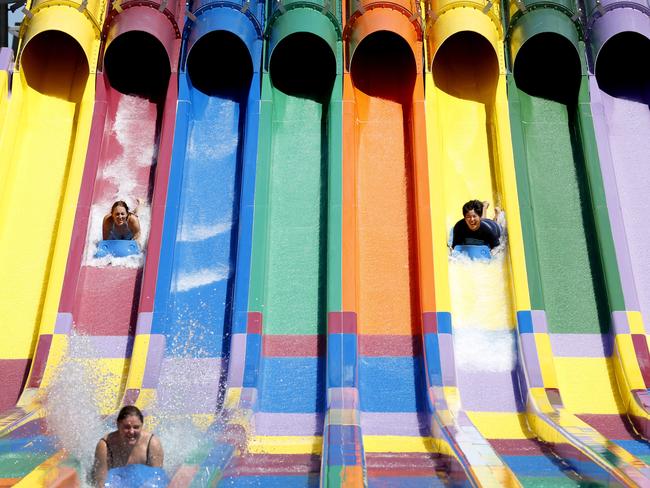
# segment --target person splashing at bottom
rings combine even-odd
[[[478,200],[470,200],[463,205],[462,210],[464,218],[458,221],[453,228],[453,233],[452,248],[461,245],[473,245],[477,246],[482,245],[489,246],[491,250],[499,245],[503,230],[502,226],[496,221],[503,217],[503,213],[500,208],[495,207],[495,220],[484,218],[483,214],[489,205],[489,202],[482,202]]]
[[[140,464],[152,467],[162,468],[164,455],[160,439],[152,433],[148,432],[143,429],[144,418],[142,413],[136,406],[125,406],[120,411],[117,417],[117,430],[108,434],[100,439],[95,450],[95,459],[93,467],[92,476],[96,487],[104,487],[108,474],[108,470],[134,464]]]

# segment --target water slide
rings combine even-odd
[[[224,410],[226,385],[231,399],[241,389],[245,355],[247,311],[256,159],[257,155],[264,4],[258,3],[245,9],[243,2],[236,7],[196,2],[185,25],[179,81],[179,99],[161,251],[150,336],[141,342],[148,360],[140,380],[140,391],[150,391],[152,398],[148,398],[163,427],[175,418],[188,418],[203,426],[217,423],[214,418]],[[178,471],[175,482],[208,484],[221,472],[211,459],[209,447]],[[187,452],[174,454],[182,463]]]
[[[350,337],[341,340],[346,367],[343,372],[350,375],[338,395],[348,417],[357,418],[356,445],[342,446],[351,458],[348,473],[365,472],[369,485],[402,486],[406,483],[427,483],[429,487],[447,482],[449,459],[439,456],[441,448],[431,425],[432,405],[427,394],[423,338],[434,314],[432,257],[422,69],[423,35],[418,4],[414,2],[364,2],[351,2],[345,16],[347,66],[344,87],[343,230],[343,292],[341,330]],[[359,485],[365,483],[360,475],[354,478]]]
[[[605,2],[601,5],[587,2],[587,11],[589,39],[589,83],[591,107],[608,213],[611,224],[626,312],[618,314],[613,323],[618,364],[617,374],[626,379],[628,388],[622,394],[628,414],[638,432],[645,438],[649,438],[647,389],[650,385],[649,355],[644,320],[650,313],[650,295],[647,289],[648,264],[644,255],[647,233],[639,218],[645,207],[640,197],[650,178],[650,174],[644,164],[649,150],[650,124],[649,102],[650,73],[644,63],[638,63],[632,53],[647,51],[650,46],[650,10],[646,4],[636,3]],[[631,441],[629,434],[619,426],[618,430],[612,432],[610,438],[620,445],[628,448],[647,463],[650,459],[646,445],[640,446]]]
[[[338,8],[327,4],[296,1],[269,4],[266,26],[268,39],[263,62],[259,135],[255,181],[255,207],[245,342],[231,347],[231,363],[236,357],[245,358],[242,383],[230,382],[227,394],[246,429],[246,448],[238,451],[221,469],[222,482],[237,485],[259,482],[285,486],[289,483],[306,485],[318,482],[325,401],[325,339],[331,275],[338,276],[328,261],[329,236],[336,235],[336,220],[329,220],[329,208],[332,191],[336,196],[336,170],[340,165],[340,81],[341,37]]]
[[[536,439],[537,435],[527,422],[526,393],[517,369],[517,329],[519,313],[530,308],[519,217],[519,208],[507,105],[505,66],[502,54],[504,36],[498,8],[485,2],[467,2],[458,10],[450,2],[432,2],[429,9],[430,29],[427,58],[432,70],[427,75],[427,121],[437,307],[437,329],[442,373],[437,385],[443,409],[449,412],[445,424],[457,457],[467,462],[465,468],[476,482],[523,485],[534,483],[571,484],[586,480],[599,481],[607,478],[607,473],[582,461],[580,452],[567,443],[555,451]],[[492,218],[492,209],[498,207],[504,210],[506,231],[490,262],[477,262],[456,255],[449,256],[448,245],[451,230],[462,215],[461,206],[476,197],[491,204],[484,217]]]
[[[83,413],[98,420],[95,424],[87,418],[87,427],[96,437],[104,430],[98,416],[113,413],[122,401],[138,318],[149,311],[147,297],[152,296],[157,266],[177,97],[175,70],[180,44],[179,24],[171,21],[183,12],[179,4],[169,4],[164,12],[149,6],[124,3],[118,9],[110,9],[104,28],[105,41],[102,46],[102,64],[98,76],[90,138],[78,201],[63,283],[57,315],[41,322],[36,352],[27,385],[13,414],[5,418],[3,433],[15,442],[33,443],[35,435],[45,430],[59,440],[57,447],[62,447],[79,459],[92,450],[92,445],[79,445],[79,440],[66,435],[65,409],[75,408],[79,413],[92,395],[92,409]],[[138,212],[142,232],[139,255],[122,258],[104,257],[96,259],[97,244],[101,237],[102,221],[115,200],[124,200]],[[50,474],[61,454],[46,446],[38,446],[32,451],[51,457],[23,481],[34,483]],[[47,390],[47,418],[42,420],[44,395]],[[26,456],[25,467],[38,460],[38,456]],[[127,403],[135,401],[134,395],[127,390]],[[143,279],[143,264],[147,270]]]
[[[112,413],[121,402],[138,404],[165,421],[176,415],[218,429],[222,419],[244,428],[246,443],[239,453],[222,445],[185,464],[174,480],[181,486],[202,486],[219,481],[231,484],[321,485],[517,484],[646,483],[647,445],[633,429],[645,434],[642,303],[638,281],[626,282],[600,262],[637,269],[631,249],[639,236],[607,243],[609,218],[616,229],[617,201],[625,194],[616,160],[632,160],[634,144],[613,131],[593,142],[587,113],[618,118],[630,100],[607,75],[591,77],[591,106],[586,102],[585,73],[579,73],[578,102],[565,92],[571,84],[535,86],[536,36],[554,48],[552,33],[573,43],[550,51],[561,74],[573,67],[557,53],[585,52],[568,14],[555,22],[567,30],[531,32],[525,16],[546,11],[512,6],[509,59],[514,73],[506,76],[502,32],[496,5],[469,2],[460,9],[432,2],[425,69],[422,65],[422,36],[415,4],[355,3],[346,15],[347,63],[344,71],[339,12],[319,3],[285,2],[269,11],[269,38],[259,92],[261,5],[238,4],[236,9],[195,4],[188,19],[179,75],[179,101],[171,169],[169,165],[175,110],[173,80],[157,98],[154,82],[118,75],[126,52],[137,54],[138,46],[157,49],[173,73],[180,40],[154,8],[123,4],[110,11],[103,67],[97,77],[97,100],[72,236],[57,317],[40,324],[34,364],[18,408],[3,419],[0,481],[23,479],[23,485],[65,483],[67,475],[51,437],[45,437],[36,399],[67,355],[96,366],[108,388],[101,393],[100,413]],[[447,238],[464,201],[477,196],[505,209],[508,242],[489,266],[448,258]],[[116,193],[131,201],[144,195],[139,212],[149,237],[144,258],[107,263],[93,258],[99,221]],[[608,167],[603,165],[604,191],[599,191],[595,151],[610,151],[615,185],[608,187]],[[204,53],[217,48],[229,54],[217,62],[228,67],[220,77],[211,79]],[[151,31],[133,33],[128,27],[139,8],[153,18]],[[580,222],[571,213],[549,222],[548,216],[588,201]],[[566,221],[586,236],[587,253],[559,223]],[[571,172],[587,176],[590,187],[571,194]],[[509,86],[517,186],[505,96],[506,82]],[[134,165],[127,189],[113,176]],[[608,308],[593,313],[585,296]],[[548,249],[551,234],[563,250]]]
[[[2,101],[2,129],[0,140],[0,253],[3,261],[0,290],[0,326],[2,330],[0,349],[0,374],[3,379],[0,389],[0,408],[4,410],[15,405],[22,390],[35,353],[37,335],[41,323],[54,323],[74,216],[76,199],[78,195],[94,105],[96,53],[104,11],[104,3],[96,3],[84,14],[65,2],[30,2],[27,7],[33,15],[23,26],[22,40],[16,60],[10,99]]]
[[[527,382],[529,406],[538,414],[530,420],[539,437],[552,445],[556,442],[547,436],[549,425],[563,433],[563,437],[589,459],[606,470],[611,479],[624,484],[648,484],[647,466],[641,457],[647,454],[648,445],[630,423],[628,415],[640,414],[644,420],[648,414],[631,401],[631,383],[640,373],[631,344],[631,334],[618,334],[621,329],[638,330],[638,312],[626,309],[607,210],[591,113],[584,44],[574,4],[511,3],[507,53],[511,72],[508,76],[508,92],[531,308],[530,317],[519,323],[521,359]]]

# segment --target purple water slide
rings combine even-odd
[[[650,186],[650,113],[648,105],[650,101],[649,72],[645,59],[650,50],[650,10],[645,3],[605,1],[599,4],[587,5],[590,51],[590,89],[593,115],[609,213],[627,310],[640,310],[644,317],[650,317],[650,263],[647,244],[650,240],[650,227],[644,223],[644,216],[649,210],[644,196]]]

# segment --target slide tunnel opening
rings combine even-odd
[[[607,41],[601,49],[597,57],[595,71],[596,77],[600,88],[611,96],[639,102],[650,105],[650,66],[645,59],[650,52],[650,39],[636,32],[624,32],[616,35]]]
[[[171,73],[170,63],[166,52],[162,44],[153,35],[140,31],[131,31],[123,34],[114,39],[107,48],[104,59],[104,67],[111,86],[121,93],[129,95],[138,95],[155,101],[164,98]]]
[[[542,33],[534,36],[524,43],[517,54],[514,66],[514,75],[517,86],[528,94],[532,96],[548,99],[565,104],[572,104],[576,101],[579,89],[581,74],[580,59],[573,44],[566,37],[553,33]]]
[[[416,76],[416,66],[412,51],[408,43],[400,36],[390,31],[380,31],[369,35],[361,42],[355,51],[351,63],[351,74],[354,86],[367,95],[410,105]]]
[[[41,93],[73,102],[80,102],[89,74],[89,67],[87,58],[81,46],[73,37],[63,32],[51,30],[40,33],[30,40],[24,48],[21,58],[21,67],[28,85],[37,91]]]
[[[244,42],[236,35],[227,31],[214,31],[200,38],[192,48],[188,56],[187,69],[192,85],[205,94],[211,96],[239,99],[248,93],[253,73],[253,67],[250,54]]]
[[[452,35],[444,42],[435,55],[432,65],[432,71],[436,86],[445,92],[455,97],[483,103],[492,103],[496,89],[499,71],[497,58],[491,43],[483,36],[473,31],[464,31]]]
[[[336,74],[336,62],[334,54],[329,46],[322,38],[310,33],[301,32],[289,35],[278,44],[272,52],[269,70],[274,87],[287,94],[311,99],[321,103],[327,103],[330,97]]]

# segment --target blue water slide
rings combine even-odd
[[[258,132],[262,43],[263,3],[253,2],[192,2],[183,36],[177,117],[152,326],[152,340],[164,345],[157,391],[159,408],[166,413],[191,414],[214,413],[220,409],[228,370],[228,359],[232,335],[238,333],[236,320],[247,308],[255,170]]]

